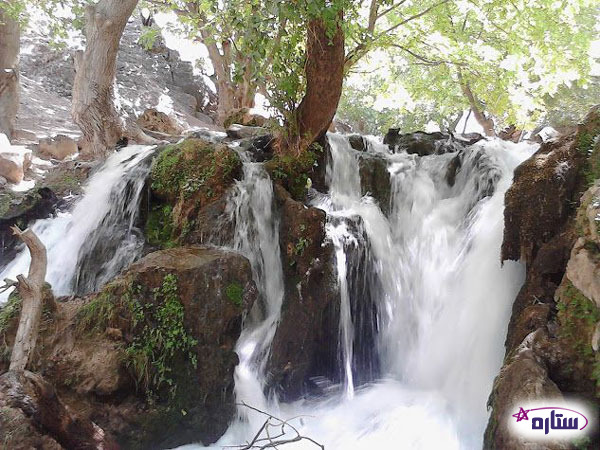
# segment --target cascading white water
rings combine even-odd
[[[462,166],[452,187],[446,181],[447,167],[457,153],[419,157],[402,152],[390,153],[386,147],[371,138],[368,151],[387,161],[391,179],[391,212],[386,216],[373,198],[361,195],[358,152],[352,149],[345,136],[329,135],[332,160],[328,169],[329,195],[315,195],[314,204],[328,213],[327,234],[334,245],[341,293],[340,342],[344,387],[328,397],[282,404],[261,395],[262,366],[258,360],[249,366],[244,346],[248,346],[252,355],[266,354],[264,347],[257,353],[254,348],[265,333],[249,338],[257,324],[244,331],[238,347],[245,377],[235,376],[238,395],[250,391],[256,394],[249,403],[282,418],[302,416],[293,423],[304,434],[332,449],[366,450],[395,448],[434,449],[463,449],[480,448],[487,419],[486,403],[493,381],[502,361],[504,339],[512,303],[523,281],[524,271],[518,263],[500,264],[500,247],[502,239],[504,194],[511,183],[514,168],[533,153],[537,147],[527,144],[514,144],[495,140],[483,142],[465,149],[461,157]],[[370,351],[378,360],[380,377],[354,387],[356,332],[352,304],[362,301],[349,288],[352,259],[348,253],[365,238],[369,248],[370,267],[378,285],[373,290],[378,313],[377,347]],[[214,448],[246,442],[256,433],[264,419],[252,422],[236,421]],[[285,448],[317,448],[309,441],[300,441]],[[272,338],[273,322],[268,316],[262,323]],[[251,207],[256,215],[261,205],[255,202]],[[252,262],[264,271],[264,262]],[[272,202],[267,195],[262,201]]]
[[[36,221],[32,227],[46,246],[48,258],[48,269],[46,279],[52,286],[55,295],[67,295],[73,293],[85,293],[95,290],[140,256],[144,239],[134,227],[138,214],[140,197],[150,168],[150,159],[155,147],[141,146],[129,146],[111,155],[97,172],[89,180],[82,195],[71,212],[61,212],[55,217]],[[14,279],[18,274],[27,273],[30,260],[29,251],[23,250],[8,264],[0,275],[0,279],[9,278]],[[10,292],[0,293],[0,304],[4,303]]]
[[[269,350],[279,320],[284,291],[283,276],[279,242],[279,222],[273,211],[273,185],[262,164],[249,161],[244,154],[240,152],[243,162],[243,179],[237,182],[228,203],[228,210],[230,218],[235,224],[233,248],[249,259],[261,298],[254,306],[246,322],[236,347],[240,360],[235,372],[235,394],[238,402],[245,402],[258,408],[268,408],[267,401],[263,393],[265,381],[264,372]],[[233,425],[230,434],[243,437],[260,425],[261,417],[249,409],[239,408],[239,420]]]

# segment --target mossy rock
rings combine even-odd
[[[193,231],[202,209],[222,199],[236,179],[242,178],[242,163],[237,153],[225,145],[212,143],[198,138],[189,138],[180,143],[167,146],[159,153],[152,166],[150,181],[151,189],[150,205],[145,224],[145,235],[149,244],[159,248],[172,248]]]
[[[272,159],[265,163],[265,167],[274,181],[282,185],[292,196],[296,200],[303,200],[307,191],[309,184],[309,179],[319,159],[319,155],[323,150],[319,145],[314,144],[309,150],[305,151],[299,156],[284,154],[275,155]]]
[[[600,398],[600,354],[595,353],[592,347],[592,338],[596,325],[600,320],[600,311],[594,302],[588,298],[566,278],[557,291],[557,316],[559,327],[558,333],[560,348],[563,355],[561,359],[570,361],[565,365],[568,370],[568,375],[575,379],[574,383],[576,390],[579,385],[587,392],[586,386],[595,391],[596,397]]]
[[[168,199],[187,198],[195,196],[205,203],[210,202],[211,198],[228,187],[241,172],[241,161],[238,155],[225,145],[216,144],[196,138],[189,138],[180,143],[167,146],[159,154],[152,167],[151,178],[152,182],[151,186],[154,192],[161,197]]]

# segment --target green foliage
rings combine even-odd
[[[107,286],[104,291],[85,305],[78,311],[77,318],[77,326],[80,331],[102,332],[113,322],[118,311],[111,295],[111,287]]]
[[[135,285],[130,278],[121,279],[106,286],[101,293],[79,310],[77,317],[77,328],[80,332],[103,333],[107,327],[116,327],[122,329],[130,337],[123,356],[125,364],[131,371],[138,385],[151,401],[165,393],[171,398],[176,394],[177,386],[175,380],[177,376],[175,367],[191,368],[196,369],[197,359],[195,349],[197,342],[188,332],[184,324],[184,308],[179,298],[176,275],[168,274],[163,277],[162,285],[148,294],[141,285]]]
[[[8,299],[6,303],[0,308],[0,337],[4,337],[5,334],[10,326],[20,313],[21,309],[22,300],[18,292],[15,291],[10,294]]]
[[[379,65],[380,70],[366,76],[373,89],[369,90],[373,97],[386,99],[399,117],[414,116],[419,122],[423,107],[432,106],[447,118],[471,106],[462,91],[462,85],[468,85],[475,95],[477,107],[492,114],[500,125],[512,124],[530,128],[540,121],[549,122],[549,111],[560,111],[565,104],[568,90],[573,87],[583,92],[589,89],[591,61],[588,51],[594,35],[593,29],[599,13],[597,3],[586,0],[568,0],[559,4],[551,0],[543,0],[533,4],[523,1],[507,2],[503,0],[475,0],[467,2],[407,2],[386,15],[386,22],[379,21],[370,35],[369,47],[385,50],[356,70],[372,72],[373,65]],[[586,101],[577,100],[570,103],[585,109]],[[594,102],[593,88],[586,96]],[[404,127],[401,121],[395,126]],[[357,85],[366,84],[357,80]]]
[[[235,306],[240,307],[243,305],[243,287],[239,283],[235,282],[228,285],[226,289],[226,295],[230,299]]]
[[[21,25],[25,25],[27,20],[26,9],[26,5],[25,1],[21,0],[4,0],[0,5],[0,13],[1,13],[11,19],[20,22]]]
[[[571,341],[575,350],[586,358],[593,358],[593,350],[591,346],[591,335],[596,324],[600,319],[600,311],[592,300],[589,299],[569,281],[565,287],[561,296],[563,301],[558,302],[557,306],[558,312],[558,318],[561,326],[560,333],[563,338]]]
[[[132,370],[138,383],[143,386],[149,397],[157,394],[161,388],[166,387],[172,397],[175,393],[177,386],[174,382],[173,368],[177,361],[184,357],[195,368],[197,364],[195,349],[197,342],[187,331],[184,325],[184,309],[178,297],[177,279],[174,275],[169,274],[164,277],[162,286],[153,291],[153,302],[140,302],[134,293],[129,300],[129,306],[134,334],[133,342],[125,349],[127,366]]]
[[[585,129],[578,134],[577,149],[586,159],[583,171],[586,183],[586,189],[593,185],[596,180],[600,179],[600,123],[595,123],[593,120],[591,123],[587,124]]]
[[[297,256],[302,256],[305,250],[310,244],[310,240],[305,238],[306,237],[299,237],[294,247],[294,254]]]
[[[158,37],[161,36],[161,32],[159,28],[155,27],[145,27],[142,33],[138,39],[138,44],[143,48],[148,51],[152,50],[153,47]]]
[[[283,185],[289,191],[293,198],[300,200],[304,198],[309,178],[309,174],[317,163],[318,156],[316,152],[320,150],[313,146],[308,150],[298,156],[288,155],[277,155],[266,163],[265,167],[270,173],[272,178]]]
[[[176,245],[176,241],[173,237],[172,205],[154,205],[151,209],[148,216],[145,227],[145,234],[148,244],[162,248],[171,248]]]

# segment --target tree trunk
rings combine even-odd
[[[334,36],[329,38],[325,23],[320,19],[314,19],[309,23],[307,33],[305,72],[306,80],[306,92],[300,104],[295,112],[295,123],[288,124],[288,135],[285,142],[278,144],[279,151],[299,154],[305,150],[314,142],[323,136],[327,131],[335,115],[341,95],[344,76],[345,51],[344,46],[344,33],[341,26],[344,14],[340,10]]]
[[[11,356],[10,371],[24,371],[35,348],[39,330],[39,324],[43,308],[42,297],[42,291],[44,286],[47,264],[46,248],[34,232],[29,229],[22,231],[16,226],[12,230],[27,246],[31,255],[31,261],[27,279],[22,275],[17,276],[18,283],[17,288],[22,300],[20,319]]]
[[[486,116],[482,109],[481,103],[478,100],[473,93],[468,83],[464,81],[461,75],[459,73],[459,78],[461,86],[463,93],[468,100],[471,108],[472,114],[483,129],[486,136],[495,137],[496,135],[493,118]]]
[[[13,19],[3,12],[0,5],[0,133],[6,134],[10,140],[12,137],[14,130],[16,116],[19,104],[19,66],[18,68],[20,44],[19,40],[20,36],[19,25],[17,21]]]
[[[72,113],[73,119],[82,131],[81,152],[83,157],[94,158],[105,156],[124,134],[122,122],[114,106],[114,84],[116,72],[116,60],[121,37],[128,20],[137,4],[137,0],[101,0],[95,4],[87,7],[85,32],[86,38],[86,48],[84,54],[79,54],[75,62],[76,75],[74,80]]]

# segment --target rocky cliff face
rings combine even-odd
[[[526,448],[567,448],[571,446],[553,442],[540,446],[513,435],[508,431],[508,420],[518,401],[575,396],[597,405],[600,398],[600,357],[599,349],[600,305],[596,286],[600,261],[598,249],[597,209],[600,202],[597,180],[600,176],[600,109],[596,107],[574,133],[542,145],[539,151],[516,170],[514,184],[506,194],[505,225],[502,259],[523,260],[527,267],[526,280],[514,303],[506,343],[506,357],[500,373],[496,379],[489,403],[492,413],[485,435],[485,448],[519,449]],[[600,439],[596,436],[581,445],[597,445]]]

